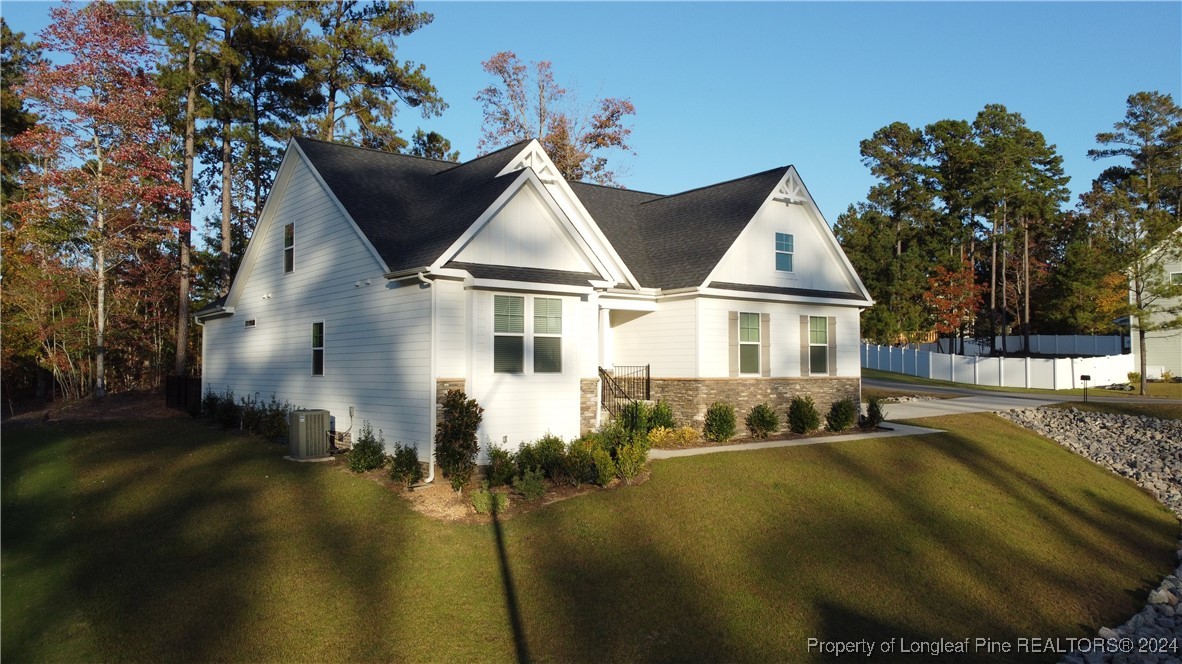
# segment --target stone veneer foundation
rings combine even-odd
[[[440,423],[442,415],[442,407],[443,401],[448,391],[453,390],[465,391],[466,381],[464,378],[436,378],[436,424]]]
[[[599,409],[598,378],[582,378],[580,382],[580,433],[587,433],[596,429],[596,419]]]
[[[711,404],[717,401],[727,402],[735,407],[738,427],[742,432],[745,415],[756,405],[766,402],[775,410],[786,429],[788,407],[793,397],[807,395],[812,397],[822,418],[827,414],[832,403],[845,398],[860,402],[860,378],[848,377],[819,377],[815,378],[741,378],[687,379],[653,378],[651,382],[652,400],[666,400],[672,408],[675,422],[683,426],[690,426],[700,430],[704,424],[706,411]]]

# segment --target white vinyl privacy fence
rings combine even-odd
[[[1115,335],[1030,335],[1030,353],[1035,354],[1069,356],[1107,356],[1122,354],[1129,338]],[[1004,338],[1000,336],[996,339],[995,350],[1000,351],[1004,348],[1010,352],[1020,352],[1024,350],[1025,337],[1018,335],[1009,335]],[[965,339],[963,355],[990,355],[988,339],[982,343],[972,339]],[[940,352],[949,352],[950,340],[942,337],[938,342],[920,345],[920,349]],[[962,351],[959,340],[951,341],[953,350]]]
[[[1090,375],[1088,386],[1093,387],[1127,382],[1127,374],[1135,369],[1132,355],[1116,355],[1051,359],[972,356],[942,354],[911,347],[899,347],[862,344],[861,367],[904,374],[925,378],[977,385],[1051,389],[1067,389],[1083,387],[1080,375]]]

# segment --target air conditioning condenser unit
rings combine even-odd
[[[328,410],[296,410],[289,413],[289,456],[294,459],[308,459],[329,456],[328,434],[330,422],[330,414]]]

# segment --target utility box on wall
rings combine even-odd
[[[290,413],[289,418],[289,455],[294,459],[305,459],[329,456],[328,434],[330,419],[330,413],[326,410],[297,410]]]

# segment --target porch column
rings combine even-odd
[[[613,332],[611,326],[610,309],[604,308],[599,308],[599,366],[606,370],[612,370],[614,366],[613,363],[614,352],[613,341]]]

